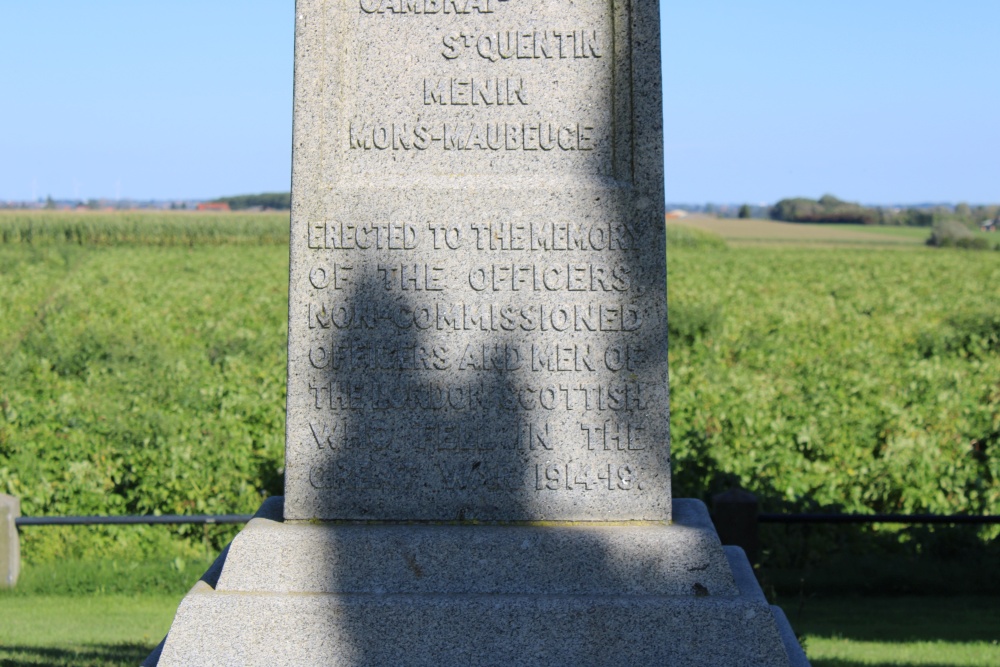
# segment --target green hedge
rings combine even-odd
[[[927,250],[730,248],[715,242],[669,245],[669,270],[674,495],[706,498],[736,482],[759,494],[765,510],[1000,513],[1000,254]],[[152,244],[111,247],[60,243],[0,246],[0,491],[21,497],[26,515],[253,512],[265,496],[282,491],[288,247],[247,244],[174,247]],[[233,529],[174,528],[38,528],[24,531],[24,557],[31,563],[62,558],[203,557],[227,540]],[[998,531],[984,528],[976,539],[993,539]]]

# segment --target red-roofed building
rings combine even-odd
[[[205,202],[197,204],[197,211],[230,211],[230,207],[228,203],[224,202]]]

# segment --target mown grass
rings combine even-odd
[[[0,667],[134,667],[142,662],[163,637],[169,627],[179,601],[179,595],[126,595],[0,595]]]
[[[807,653],[814,667],[989,667],[1000,665],[1000,598],[964,596],[960,597],[844,598],[812,598],[782,605],[794,628],[803,638]]]

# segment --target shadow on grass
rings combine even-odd
[[[1000,599],[995,596],[957,596],[951,597],[927,596],[876,597],[853,596],[833,598],[813,597],[795,601],[788,599],[780,601],[794,629],[803,635],[831,639],[837,638],[858,641],[874,641],[887,644],[906,644],[916,641],[938,641],[959,643],[976,642],[991,642],[997,640],[1000,626]]]
[[[121,643],[55,647],[21,646],[0,646],[0,667],[134,667],[142,662],[149,654],[153,647],[149,645],[137,643]]]

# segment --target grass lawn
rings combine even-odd
[[[1000,664],[1000,599],[987,597],[914,597],[910,598],[850,598],[808,599],[803,603],[788,601],[783,607],[802,639],[814,667],[994,667]],[[0,666],[11,667],[51,665],[60,666],[136,666],[158,642],[168,628],[180,598],[176,595],[99,595],[93,596],[9,595],[0,596]]]
[[[814,667],[994,667],[1000,664],[1000,600],[992,597],[926,597],[870,598],[848,598],[808,599],[802,603],[789,602],[782,605],[794,629],[804,640],[805,649]]]
[[[0,596],[0,667],[40,666],[134,666],[141,662],[164,636],[180,599],[176,595],[136,596],[113,595],[77,596],[11,596]]]

